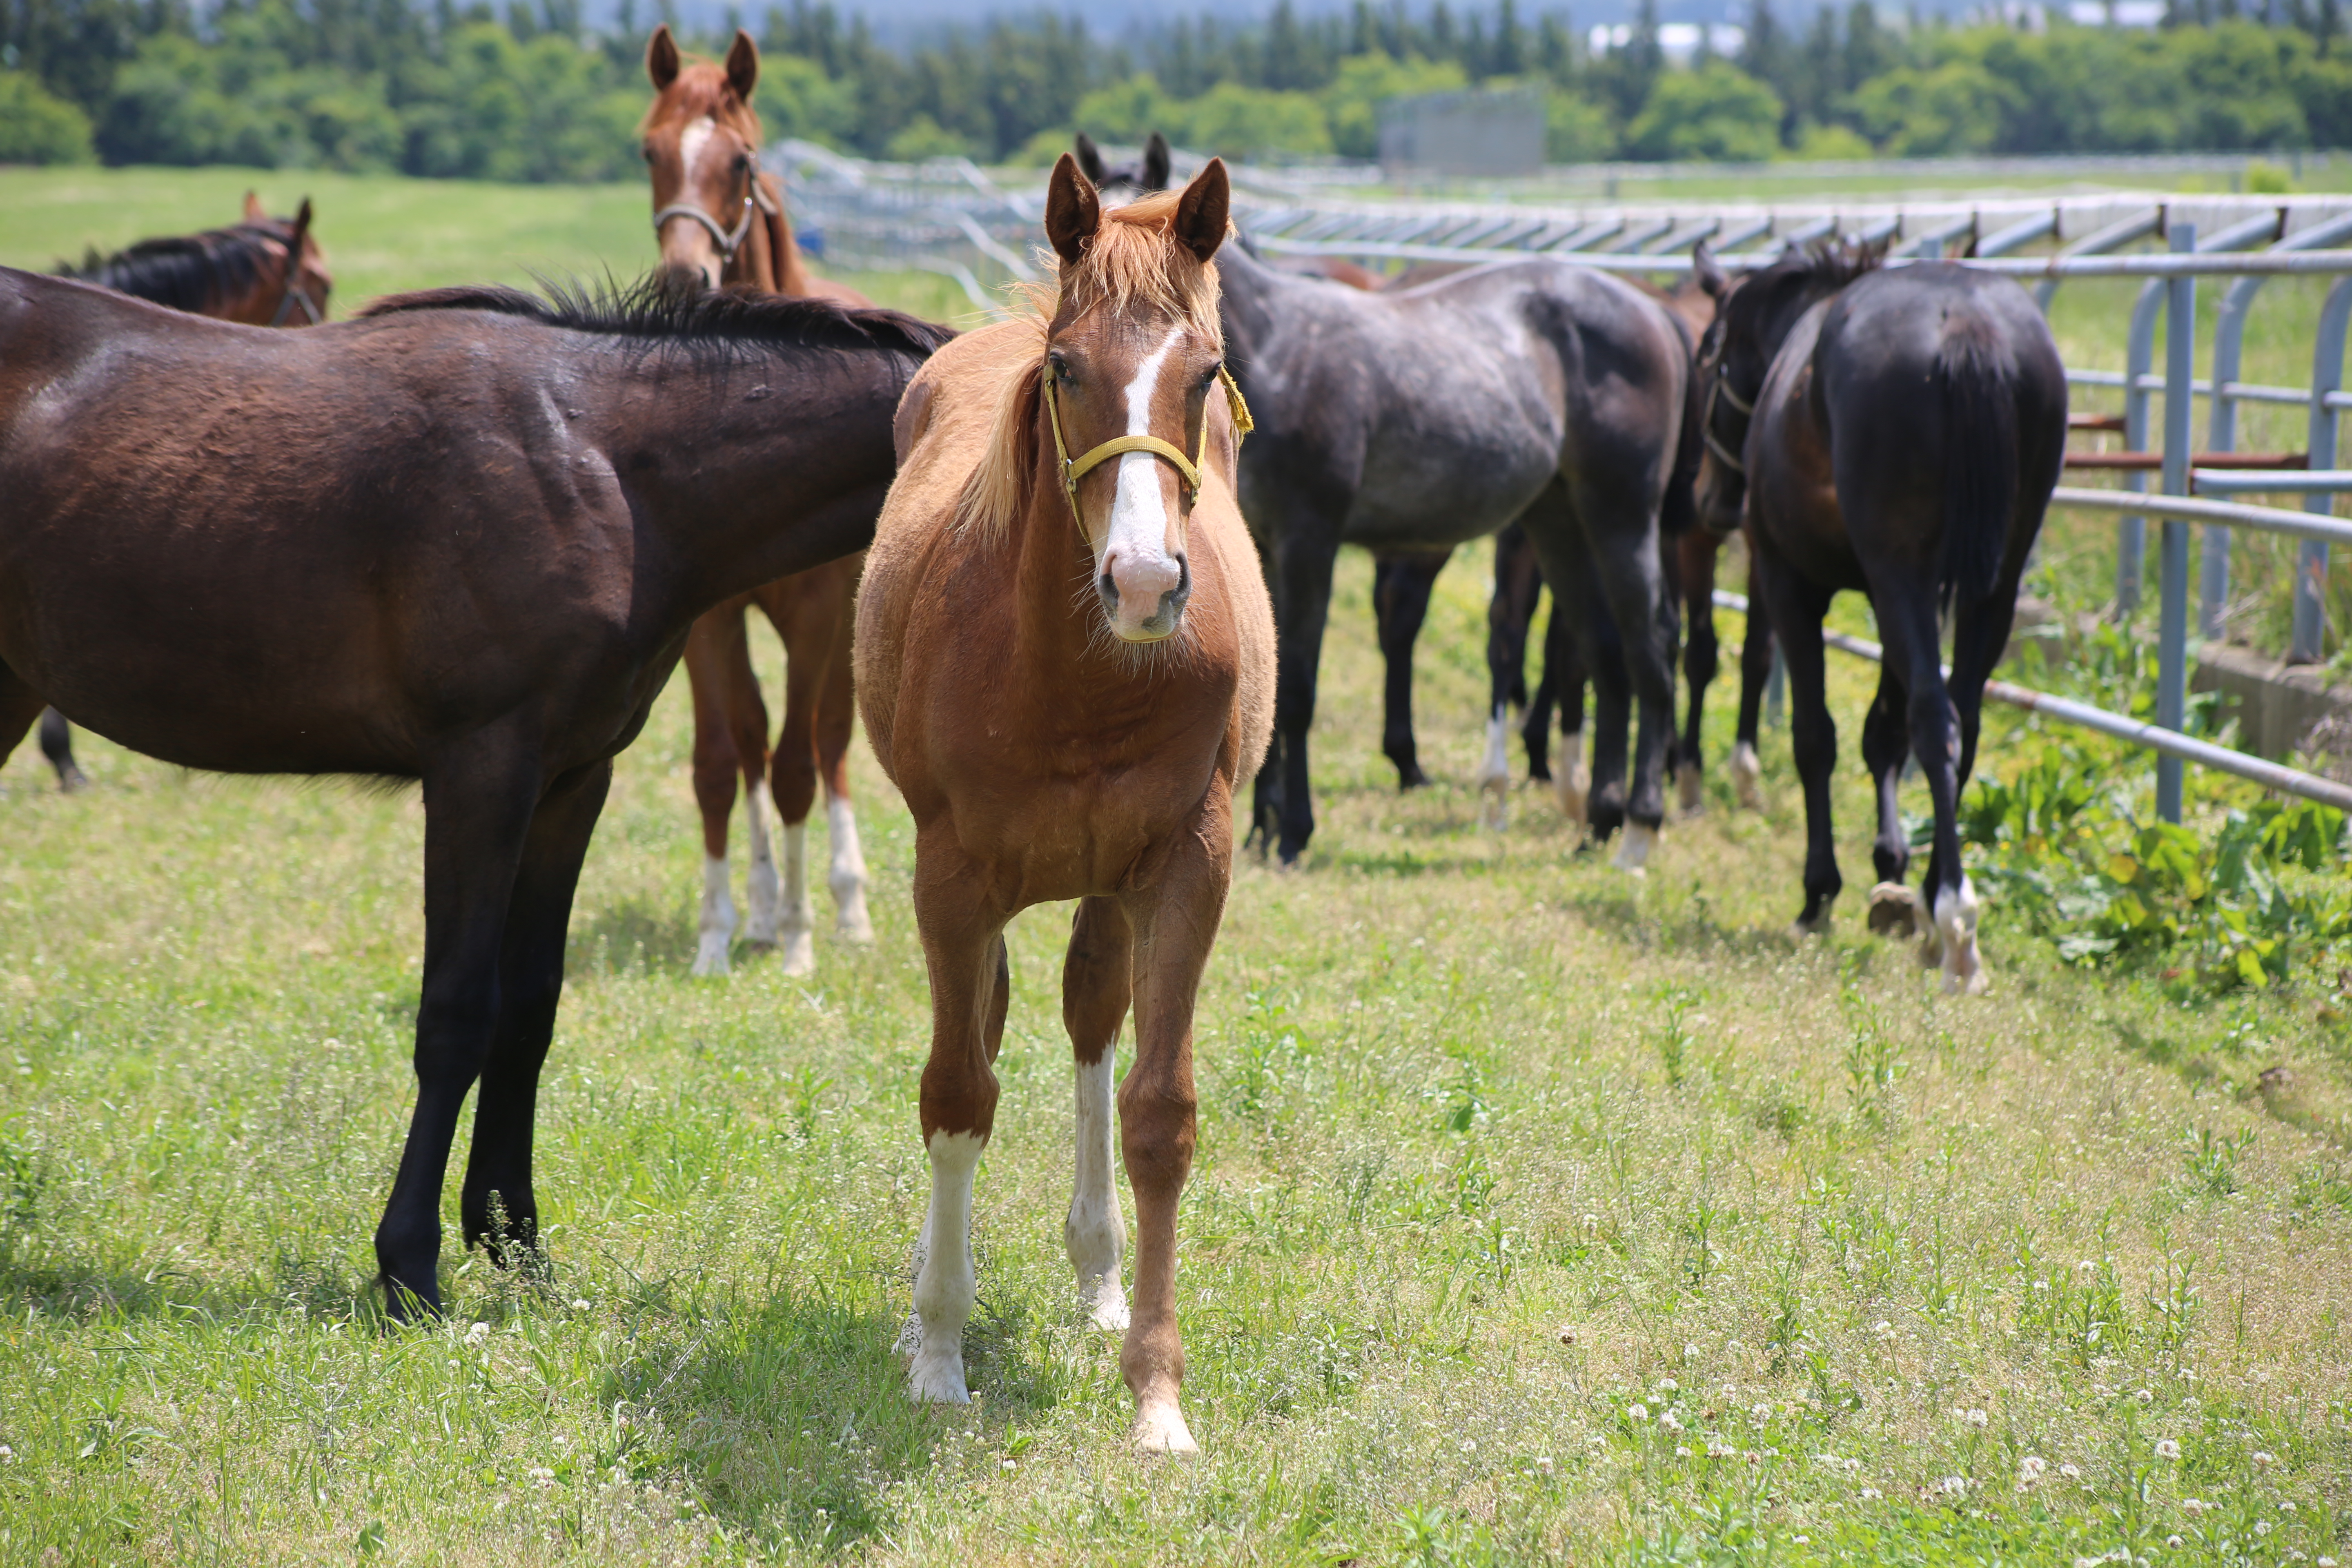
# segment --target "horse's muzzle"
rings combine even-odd
[[[1190,596],[1191,582],[1188,558],[1180,554],[1173,561],[1175,582],[1168,584],[1168,561],[1129,563],[1115,557],[1106,564],[1097,582],[1098,595],[1114,633],[1131,643],[1162,640],[1175,633]],[[1122,613],[1129,605],[1152,604],[1151,614],[1131,621]]]

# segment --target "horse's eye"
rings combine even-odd
[[[641,148],[641,153],[644,160],[649,163],[653,161],[655,156],[655,151],[649,143]]]
[[[1049,362],[1055,380],[1066,386],[1076,386],[1076,380],[1066,361],[1059,353],[1049,355]]]
[[[1202,378],[1200,386],[1204,392],[1213,387],[1223,371],[1222,363],[1211,365]]]
[[[750,159],[748,153],[738,152],[733,160],[733,168],[739,174],[750,166]]]

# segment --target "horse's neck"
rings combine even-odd
[[[1248,253],[1237,243],[1226,247],[1218,260],[1223,321],[1228,354],[1244,365],[1272,338],[1277,315],[1276,295],[1288,279]]]
[[[740,282],[785,295],[807,295],[810,291],[810,279],[783,205],[781,184],[761,174],[761,189],[776,203],[779,211],[773,217],[755,205],[754,226],[758,232],[749,237],[731,268],[725,281]]]

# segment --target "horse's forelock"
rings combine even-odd
[[[1183,325],[1223,345],[1218,307],[1218,275],[1213,261],[1202,263],[1174,237],[1173,226],[1181,193],[1160,191],[1103,212],[1100,224],[1077,262],[1060,267],[1060,282],[1047,313],[1077,315],[1104,306],[1118,313],[1150,311],[1177,318]]]
[[[743,132],[757,145],[761,133],[757,110],[739,97],[722,65],[698,57],[687,63],[671,85],[659,92],[640,122],[638,136],[670,120],[692,121],[707,116]]]

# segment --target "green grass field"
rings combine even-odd
[[[856,757],[878,942],[860,951],[819,937],[817,976],[791,982],[756,955],[723,982],[690,978],[699,867],[682,681],[623,759],[574,910],[570,981],[539,1113],[545,1280],[446,1253],[446,1325],[388,1329],[371,1287],[370,1236],[405,1125],[421,945],[418,798],[320,784],[196,777],[82,737],[92,792],[61,797],[29,745],[0,771],[0,1563],[2318,1563],[2352,1554],[2351,1036],[2308,986],[2200,1000],[2144,976],[2074,969],[1993,908],[1989,999],[1944,1000],[1902,950],[1859,931],[1870,826],[1855,751],[1866,672],[1832,664],[1847,907],[1832,938],[1793,943],[1801,821],[1783,733],[1767,733],[1769,811],[1675,822],[1641,881],[1580,853],[1541,793],[1523,789],[1503,834],[1475,826],[1487,555],[1466,550],[1440,580],[1416,688],[1430,789],[1401,798],[1381,755],[1367,563],[1344,562],[1315,739],[1321,827],[1302,874],[1244,864],[1201,1004],[1202,1152],[1184,1210],[1179,1283],[1197,1460],[1132,1456],[1115,1342],[1082,1325],[1061,1243],[1072,1113],[1056,979],[1068,909],[1037,909],[1016,923],[998,1137],[981,1165],[971,1408],[912,1408],[891,1352],[927,1184],[914,1113],[929,1004],[908,902],[911,830],[866,754]],[[450,272],[357,226],[333,245],[384,255],[379,287],[505,275],[523,220]],[[635,192],[603,240],[585,216],[563,267],[626,253]],[[379,195],[390,214],[446,209],[446,187]],[[1730,701],[1719,687],[1710,756],[1727,747]]]

